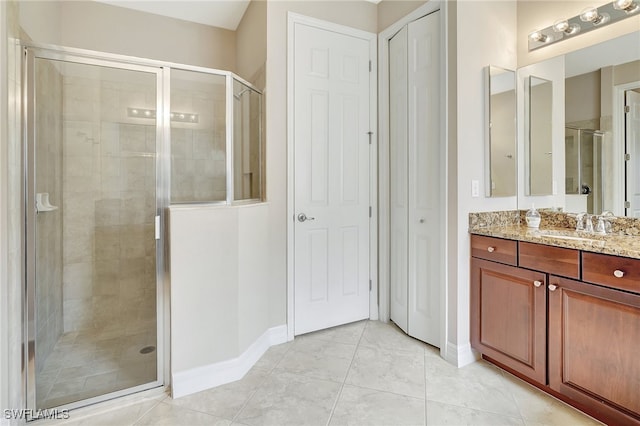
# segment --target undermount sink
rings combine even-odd
[[[581,235],[574,231],[564,230],[540,230],[535,232],[535,234],[543,238],[548,238],[568,240],[572,241],[589,243],[593,245],[604,245],[605,242],[601,239],[591,238],[591,236],[585,236]]]

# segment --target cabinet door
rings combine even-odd
[[[617,424],[636,424],[640,419],[640,361],[638,357],[640,350],[640,296],[625,292],[552,276],[549,283],[549,380],[551,388],[587,406],[594,407]]]
[[[546,384],[546,274],[472,258],[471,265],[471,341],[472,347],[501,364],[513,369],[542,384]]]

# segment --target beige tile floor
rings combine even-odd
[[[137,321],[127,326],[123,324],[105,328],[65,333],[58,341],[36,377],[36,389],[37,407],[42,408],[50,408],[155,381],[157,375],[156,366],[156,352],[140,353],[141,348],[156,345],[155,326],[155,319],[146,321]]]
[[[93,413],[72,412],[68,425],[320,425],[543,425],[595,425],[599,423],[510,375],[483,361],[458,369],[441,359],[436,349],[406,336],[394,326],[372,321],[364,321],[298,337],[292,342],[270,348],[249,373],[240,381],[174,400],[165,395],[143,398],[125,398]]]

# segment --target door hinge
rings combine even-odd
[[[372,291],[372,280],[369,280],[369,291]]]
[[[155,217],[155,239],[158,240],[160,239],[160,217],[161,216],[157,215]]]
[[[369,206],[369,216],[371,219],[372,215],[372,206]]]
[[[624,207],[628,209],[631,208],[631,203],[629,201],[625,201],[624,205],[626,206]]]
[[[625,113],[629,113],[630,111],[630,107],[629,105],[625,105],[624,110]]]
[[[627,154],[624,155],[624,160],[626,161],[630,161],[631,159],[631,155],[627,153]]]
[[[369,60],[369,72],[372,72],[372,62],[373,61]]]
[[[370,131],[368,132],[367,133],[369,138],[369,142],[370,146],[372,143],[372,139],[373,133],[374,132]]]

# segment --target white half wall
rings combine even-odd
[[[181,396],[240,379],[270,346],[286,341],[286,325],[269,327],[269,305],[268,290],[270,239],[269,227],[270,203],[229,206],[173,206],[169,210],[171,303],[171,366],[173,397]]]

